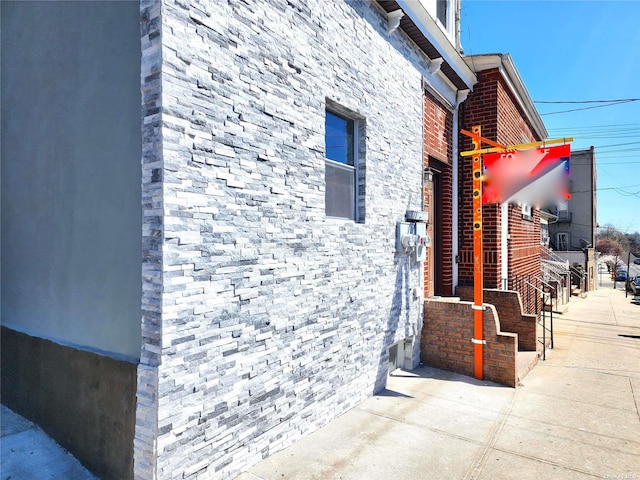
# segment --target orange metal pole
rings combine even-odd
[[[483,315],[484,311],[483,300],[483,279],[482,216],[482,155],[475,152],[472,156],[473,194],[473,222],[474,258],[474,302],[473,306],[474,316],[474,332],[472,340],[474,344],[474,375],[476,379],[483,380],[483,347],[485,343],[483,332]],[[480,150],[481,126],[472,126],[472,132],[474,135],[472,139],[474,150]]]
[[[489,139],[485,138],[463,129],[461,129],[461,133],[469,137],[474,141],[478,141],[480,143],[475,144],[475,148],[472,152],[480,149],[481,143],[485,143],[493,147],[506,150],[507,148],[506,146],[493,141]],[[463,152],[466,153],[468,152]]]

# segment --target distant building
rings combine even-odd
[[[596,169],[595,149],[591,148],[582,150],[575,150],[571,152],[570,168],[570,188],[571,198],[556,205],[555,209],[549,209],[558,219],[549,223],[549,231],[550,245],[560,257],[567,260],[573,265],[577,263],[581,266],[586,276],[585,288],[590,291],[596,288],[596,276],[595,251],[597,222]]]
[[[596,168],[594,146],[589,149],[572,151],[570,163],[570,187],[571,199],[558,204],[551,212],[557,216],[557,221],[550,224],[550,241],[553,248],[558,251],[570,251],[581,250],[585,248],[595,247],[597,222],[596,217]]]

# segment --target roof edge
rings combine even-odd
[[[467,86],[470,90],[477,81],[475,74],[465,61],[463,57],[420,2],[405,0],[395,0],[398,5],[412,20],[416,26],[429,42],[435,46],[446,62]]]
[[[548,132],[540,115],[516,67],[510,54],[497,54],[486,54],[470,55],[463,57],[466,63],[474,73],[476,73],[494,68],[499,68],[503,77],[516,97],[516,99],[537,134],[542,141],[548,137]]]

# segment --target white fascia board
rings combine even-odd
[[[555,215],[541,208],[540,213],[540,219],[542,224],[544,220],[545,221],[547,222],[550,220],[554,221],[557,220],[557,215]]]
[[[548,137],[548,132],[512,59],[510,54],[481,54],[479,55],[467,56],[463,58],[467,64],[475,73],[494,68],[498,68],[509,87],[533,128],[542,141]]]
[[[439,71],[434,74],[423,77],[423,88],[428,91],[446,107],[449,111],[454,111],[457,105],[456,99],[458,90],[449,80],[445,75]]]
[[[470,90],[476,82],[475,73],[471,70],[446,34],[442,31],[440,27],[427,11],[421,3],[415,0],[395,0],[407,16],[408,15],[421,32],[437,49],[446,62],[460,77]]]
[[[542,141],[548,137],[548,132],[520,75],[516,68],[511,56],[507,53],[503,59],[504,67],[508,75],[507,79],[511,87],[516,89],[518,100]]]

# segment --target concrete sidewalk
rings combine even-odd
[[[1,404],[0,417],[1,432],[0,441],[0,480],[42,480],[46,479],[65,480],[97,480],[94,476],[79,463],[75,458],[49,437],[38,427],[31,422],[16,414],[5,406]]]
[[[424,366],[411,372],[400,372],[389,378],[387,389],[291,447],[273,455],[240,476],[238,480],[329,480],[506,479],[585,479],[598,478],[640,480],[640,305],[605,281],[602,288],[584,299],[572,297],[569,312],[555,318],[555,347],[523,381],[523,386],[513,389]],[[62,479],[67,480],[95,480],[94,476],[35,425],[2,406],[0,421],[2,427],[0,469],[0,480]]]
[[[391,376],[385,391],[363,403],[291,447],[273,455],[240,476],[237,480],[328,479],[354,480],[479,479],[640,479],[640,308],[611,283],[603,282],[603,287],[584,298],[572,297],[569,312],[555,318],[555,346],[524,380],[521,387],[512,389],[427,367]]]

